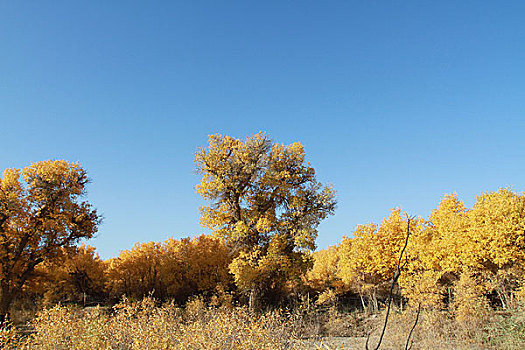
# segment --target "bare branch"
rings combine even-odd
[[[375,350],[378,350],[380,346],[385,333],[391,308],[391,304],[393,297],[393,293],[394,287],[396,283],[400,276],[401,268],[405,266],[405,264],[401,265],[402,258],[407,246],[410,235],[410,223],[412,218],[409,217],[407,221],[407,233],[405,243],[403,248],[401,251],[398,262],[396,271],[394,273],[390,290],[388,301],[387,314],[386,312],[385,320],[381,334],[378,343],[375,348]]]
[[[410,343],[410,339],[415,328],[418,322],[420,313],[421,311],[421,303],[419,303],[418,306],[418,310],[417,312],[415,321],[411,329],[407,338],[406,347],[405,345],[405,350],[410,350],[412,346]],[[408,345],[410,344],[410,346]]]

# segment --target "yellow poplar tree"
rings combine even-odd
[[[210,295],[219,291],[228,290],[232,282],[232,277],[228,271],[228,267],[231,261],[229,253],[226,247],[220,239],[206,235],[201,235],[191,239],[185,238],[180,240],[170,239],[164,242],[165,256],[163,260],[161,274],[166,287],[168,296],[175,299],[181,303],[187,300],[190,296],[198,294],[206,294]]]
[[[313,265],[312,269],[308,271],[307,276],[310,285],[315,289],[321,291],[328,288],[341,288],[341,283],[338,272],[339,258],[339,249],[340,245],[335,245],[313,253]]]
[[[64,249],[62,258],[56,259],[56,261],[47,261],[37,267],[36,273],[39,274],[35,280],[30,282],[32,285],[28,292],[38,292],[44,295],[44,303],[55,303],[61,301],[70,301],[83,303],[85,305],[88,298],[104,298],[105,279],[105,263],[100,258],[94,247],[90,246],[82,245],[68,250]]]
[[[156,297],[163,298],[164,286],[162,285],[161,272],[161,265],[164,253],[160,243],[152,242],[147,243],[137,243],[129,250],[121,251],[118,257],[107,261],[107,290],[114,298],[119,298],[123,295],[134,298],[140,298],[145,296],[154,291]]]
[[[492,291],[497,293],[503,307],[506,307],[511,300],[515,291],[523,281],[525,269],[525,193],[518,194],[508,189],[500,189],[495,192],[489,192],[477,197],[476,201],[468,213],[470,224],[467,234],[467,240],[472,243],[465,246],[463,261],[475,272],[481,275],[487,283],[486,285],[493,290],[486,290],[486,294]]]
[[[74,246],[80,239],[92,237],[96,232],[100,219],[96,212],[88,202],[81,200],[88,182],[87,174],[78,163],[57,160],[38,162],[22,169],[6,169],[0,182],[0,317],[4,317],[16,295],[20,293],[25,283],[31,276],[38,265],[47,260],[52,260],[60,253],[62,248]]]
[[[407,235],[407,220],[399,209],[394,209],[389,217],[384,219],[379,226],[373,223],[358,226],[354,232],[354,237],[344,238],[340,248],[340,272],[342,280],[350,289],[354,289],[361,297],[362,307],[366,307],[365,300],[368,300],[372,309],[377,310],[378,306],[378,296],[385,293],[389,288],[395,271],[396,271],[401,251],[405,243]],[[417,236],[419,229],[419,220],[411,220],[411,236]],[[410,251],[406,251],[406,260],[410,254]]]
[[[451,301],[455,282],[457,282],[465,265],[464,256],[464,248],[470,244],[466,236],[469,226],[467,209],[455,193],[443,196],[438,207],[432,211],[428,220],[424,222],[424,229],[417,235],[412,236],[410,243],[411,250],[410,261],[400,281],[400,285],[403,290],[403,294],[416,304],[420,303],[426,307],[442,307],[445,300]]]
[[[197,170],[203,177],[196,191],[213,204],[201,208],[201,223],[223,239],[234,256],[229,270],[234,274],[237,286],[250,293],[250,306],[254,308],[262,296],[278,296],[287,280],[296,279],[305,272],[310,264],[308,252],[314,249],[318,226],[321,220],[334,212],[336,202],[334,190],[316,181],[314,169],[306,163],[303,146],[299,143],[284,145],[274,143],[262,132],[243,140],[221,135],[210,135],[208,146],[197,152],[195,161]]]
[[[313,253],[313,266],[311,270],[309,270],[306,276],[307,282],[310,287],[319,293],[318,303],[321,304],[325,302],[334,302],[338,295],[344,293],[344,284],[341,280],[339,270],[340,256],[340,245],[335,245]]]

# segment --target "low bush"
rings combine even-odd
[[[318,349],[363,348],[368,334],[370,348],[374,348],[378,341],[384,320],[384,314],[371,314],[359,312],[342,312],[333,307],[326,309],[299,307],[293,310],[277,310],[259,314],[251,312],[246,307],[218,306],[211,307],[198,298],[191,300],[184,309],[171,303],[159,304],[152,298],[146,298],[140,301],[123,301],[112,308],[82,308],[74,306],[57,306],[41,311],[30,323],[31,331],[24,334],[19,333],[12,327],[0,328],[0,348],[10,350],[14,349],[55,350],[75,349],[84,350],[215,349],[233,350],[238,349]],[[525,349],[525,312],[521,306],[504,312],[492,312],[479,320],[458,320],[454,311],[445,311],[434,309],[421,310],[410,343],[412,349]],[[407,338],[418,314],[416,310],[410,308],[403,311],[392,310],[381,349],[405,349]]]
[[[280,312],[270,312],[260,315],[253,314],[245,308],[210,308],[198,301],[190,302],[185,310],[171,304],[157,305],[154,299],[146,298],[139,302],[131,302],[125,301],[117,305],[109,312],[100,308],[82,309],[70,306],[58,306],[40,312],[32,323],[35,332],[24,340],[20,347],[37,350],[86,349],[117,349],[121,350],[150,349],[288,349],[297,348],[296,339],[289,321]]]

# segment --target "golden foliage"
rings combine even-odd
[[[304,253],[315,248],[316,229],[321,220],[334,211],[335,205],[335,193],[331,187],[324,187],[315,180],[315,171],[309,164],[305,164],[305,156],[303,147],[299,142],[288,145],[272,144],[264,133],[259,133],[243,141],[228,136],[214,135],[209,136],[209,146],[197,152],[195,161],[198,172],[203,176],[196,190],[205,199],[212,201],[212,205],[201,208],[201,223],[223,239],[234,255],[231,270],[239,287],[245,290],[279,289],[287,281],[296,279],[306,271],[309,265],[309,259]]]
[[[119,257],[109,260],[107,264],[107,287],[112,296],[119,299],[123,294],[136,299],[152,294],[162,299],[173,298],[180,302],[184,302],[190,296],[195,294],[212,293],[219,289],[227,289],[232,277],[228,272],[228,266],[231,260],[226,248],[220,239],[208,236],[202,235],[191,239],[187,238],[179,240],[169,239],[162,243],[151,242],[142,244],[136,244],[131,250],[121,251]]]
[[[334,290],[338,293],[342,292],[344,288],[343,283],[340,277],[339,269],[340,251],[340,245],[334,245],[326,249],[314,252],[312,256],[313,258],[313,267],[308,272],[306,276],[307,282],[313,289],[322,292],[326,290]]]
[[[476,304],[489,303],[487,297],[491,295],[493,304],[497,300],[504,309],[516,299],[525,278],[525,194],[518,194],[505,188],[478,196],[473,208],[467,209],[455,194],[444,196],[439,205],[426,220],[418,219],[413,224],[399,284],[400,292],[413,303],[429,307],[443,308],[448,305],[462,313]],[[344,238],[339,251],[339,274],[346,286],[374,301],[379,293],[389,286],[406,236],[406,223],[399,210],[394,210],[388,219],[383,220],[380,226],[372,223],[358,226],[352,238]],[[466,285],[476,285],[476,297],[467,293]]]
[[[489,308],[489,304],[485,294],[487,290],[487,286],[484,286],[483,279],[467,270],[461,274],[459,279],[455,284],[455,298],[453,304],[452,304],[456,319],[461,322],[478,322],[483,320]]]
[[[36,268],[36,277],[31,280],[28,287],[30,293],[38,293],[44,295],[44,304],[52,304],[63,301],[82,303],[84,304],[92,298],[98,298],[99,301],[103,300],[106,280],[105,269],[105,263],[100,258],[96,252],[94,247],[82,245],[68,250],[63,249],[63,257],[54,261],[46,261]]]
[[[7,350],[16,350],[19,342],[19,337],[17,333],[15,328],[10,325],[4,325],[0,326],[0,349]]]
[[[97,213],[88,202],[80,200],[85,191],[85,187],[88,181],[87,174],[78,163],[57,160],[38,162],[22,169],[6,169],[0,182],[0,315],[4,315],[13,299],[20,291],[28,278],[32,275],[36,266],[45,261],[54,259],[61,254],[61,248],[74,246],[81,238],[90,238],[96,233],[99,220]]]
[[[340,275],[343,282],[351,289],[358,293],[362,298],[366,297],[372,304],[372,309],[377,309],[377,300],[378,294],[385,293],[390,286],[391,280],[397,267],[400,253],[405,243],[407,234],[407,222],[400,209],[394,209],[389,217],[384,219],[379,226],[375,224],[359,225],[354,232],[354,238],[344,238],[340,248]],[[418,220],[411,220],[411,230],[413,236],[418,235],[420,229]]]
[[[123,295],[135,298],[140,298],[154,291],[157,295],[162,292],[162,282],[160,273],[161,267],[161,263],[164,253],[160,243],[152,242],[147,243],[136,243],[132,249],[121,251],[118,257],[107,261],[107,288],[109,293],[118,299]]]
[[[472,244],[467,247],[465,257],[467,264],[475,268],[483,268],[494,272],[498,269],[503,269],[515,265],[523,266],[525,259],[525,194],[514,193],[508,189],[501,189],[496,192],[486,193],[478,197],[472,209],[468,211],[470,224],[467,237]]]
[[[432,212],[422,235],[415,237],[413,244],[416,257],[407,268],[406,278],[400,281],[406,296],[413,300],[423,301],[428,305],[443,307],[443,301],[454,302],[455,308],[463,300],[465,309],[471,307],[471,298],[463,295],[467,290],[458,287],[467,276],[476,276],[476,289],[484,288],[478,292],[480,298],[493,292],[497,294],[502,306],[507,306],[523,277],[524,268],[525,212],[525,195],[514,193],[506,188],[479,196],[471,209],[467,209],[455,194],[444,196],[438,208]]]
[[[463,251],[465,246],[469,244],[466,235],[469,225],[467,210],[462,201],[458,199],[456,194],[443,196],[437,209],[433,210],[428,221],[424,222],[424,228],[421,233],[411,238],[411,257],[410,262],[406,267],[406,271],[399,282],[405,296],[416,304],[420,303],[424,306],[443,307],[443,302],[451,291],[454,283],[460,275],[464,265],[463,261],[464,257]]]
[[[167,288],[167,295],[182,302],[192,295],[199,294],[206,294],[210,295],[221,290],[228,290],[232,281],[232,277],[228,270],[231,259],[227,249],[221,240],[217,238],[205,235],[200,235],[190,240],[188,238],[180,240],[169,239],[164,243],[165,257],[163,261],[161,273],[163,282]]]

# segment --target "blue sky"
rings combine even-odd
[[[518,1],[403,1],[295,1],[162,1],[150,2],[128,1],[3,1],[0,10],[0,169],[25,166],[35,161],[50,159],[79,160],[92,178],[87,197],[105,217],[96,239],[90,241],[105,259],[138,242],[185,237],[208,232],[199,226],[198,206],[205,204],[194,191],[199,178],[194,171],[194,154],[199,147],[206,146],[208,134],[219,133],[243,138],[263,130],[278,143],[302,142],[320,181],[333,185],[339,194],[336,214],[320,225],[318,242],[320,248],[340,242],[343,235],[349,235],[357,224],[380,220],[395,206],[415,215],[427,216],[445,193],[455,192],[470,206],[478,194],[508,186],[518,192],[525,191],[525,3]]]

